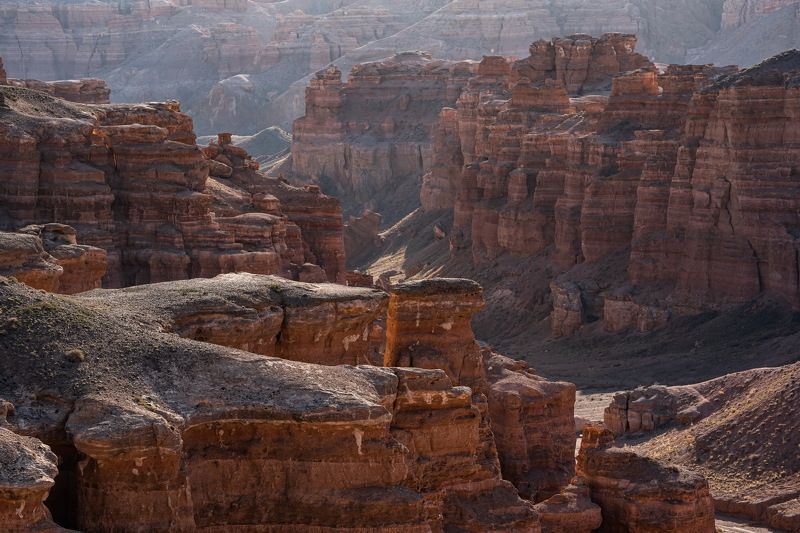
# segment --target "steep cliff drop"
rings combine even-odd
[[[486,56],[465,84],[454,106],[442,109],[433,130],[434,157],[421,185],[421,208],[372,240],[383,248],[353,267],[393,280],[441,275],[475,277],[487,290],[487,305],[474,322],[478,335],[502,351],[527,358],[550,376],[574,380],[582,387],[630,387],[666,379],[686,383],[750,368],[754,349],[763,364],[784,364],[795,360],[793,314],[800,304],[798,284],[797,179],[793,161],[798,148],[793,120],[797,97],[798,53],[790,51],[749,69],[685,65],[656,66],[634,51],[635,37],[614,34],[598,38],[582,36],[533,43],[530,57],[516,61]],[[586,341],[598,347],[593,368],[577,377],[570,366],[584,354]],[[362,259],[365,239],[349,241]],[[769,349],[759,339],[776,339]],[[652,353],[654,344],[662,346],[663,354]],[[706,357],[694,357],[701,346]]]
[[[267,178],[243,149],[231,145],[229,134],[203,150],[196,145],[191,119],[180,111],[179,103],[93,105],[70,102],[37,89],[35,84],[15,85],[0,86],[3,141],[0,145],[0,169],[14,178],[0,183],[0,230],[17,231],[28,225],[43,225],[45,233],[62,233],[71,249],[60,247],[58,253],[74,255],[59,257],[44,244],[65,270],[67,261],[78,262],[76,240],[90,253],[85,261],[107,263],[90,269],[103,278],[103,286],[115,287],[241,271],[281,275],[296,279],[345,282],[341,210],[337,201],[319,193],[318,189],[292,187],[276,178]],[[67,272],[61,279],[63,288],[46,281],[41,288],[71,292],[97,286],[94,280],[73,288]],[[14,248],[30,237],[7,237],[3,241]],[[4,274],[13,274],[10,264]]]

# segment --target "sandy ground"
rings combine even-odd
[[[718,533],[783,533],[779,530],[756,525],[749,521],[733,517],[722,515],[717,515],[716,523]]]

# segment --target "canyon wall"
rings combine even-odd
[[[196,145],[191,119],[181,112],[177,102],[141,105],[77,105],[25,88],[0,86],[5,106],[1,108],[3,141],[0,147],[0,168],[15,177],[0,184],[0,228],[13,231],[27,225],[57,223],[70,226],[82,244],[105,250],[108,259],[103,285],[114,287],[192,277],[209,277],[223,272],[246,271],[298,278],[315,270],[323,280],[344,281],[344,259],[341,212],[337,202],[316,190],[296,188],[258,173],[258,165],[241,149],[229,145],[228,135],[204,151]],[[228,176],[208,178],[210,171]]]
[[[11,523],[20,530],[68,528],[123,531],[245,527],[296,530],[342,528],[408,531],[564,531],[587,533],[599,526],[609,531],[677,531],[676,522],[700,533],[714,531],[710,497],[703,477],[675,470],[622,449],[608,449],[604,433],[586,433],[575,476],[574,385],[540,379],[522,364],[478,347],[468,322],[482,303],[482,289],[470,280],[434,279],[397,285],[388,298],[382,291],[302,283],[257,274],[229,274],[210,279],[176,281],[124,289],[91,291],[69,299],[34,290],[8,278],[0,278],[0,301],[4,309],[0,348],[12,359],[0,369],[0,446],[15,467],[3,470],[0,512],[16,507]],[[386,344],[376,349],[386,363],[403,362],[407,367],[335,366],[371,359],[382,330]]]
[[[671,316],[750,301],[766,290],[782,295],[794,307],[800,306],[798,279],[798,176],[793,162],[797,149],[794,124],[797,102],[798,53],[788,52],[745,71],[705,66],[668,66],[660,70],[632,52],[632,37],[606,36],[598,41],[578,38],[533,44],[530,58],[513,62],[486,57],[453,109],[442,110],[435,137],[436,159],[423,182],[421,200],[425,210],[452,209],[451,254],[469,254],[477,268],[507,254],[533,260],[544,253],[557,275],[550,288],[553,295],[553,332],[557,335],[572,334],[584,321],[603,319],[608,331],[648,331],[663,326]],[[480,71],[497,63],[490,81]],[[610,81],[609,96],[600,94]]]
[[[473,64],[435,60],[427,53],[403,53],[383,61],[354,66],[346,82],[342,82],[342,74],[336,67],[319,72],[306,90],[306,115],[294,122],[292,146],[292,171],[295,178],[320,184],[325,192],[342,199],[345,212],[358,216],[365,210],[379,211],[386,223],[391,224],[415,208],[418,202],[418,178],[429,165],[432,156],[431,131],[436,121],[435,111],[455,102],[468,77],[473,73]]]
[[[19,327],[5,327],[0,346],[10,359],[0,372],[4,428],[0,429],[1,463],[22,455],[12,471],[3,469],[0,513],[16,504],[11,523],[26,531],[35,525],[53,526],[41,502],[50,489],[46,503],[56,523],[73,529],[127,531],[250,528],[298,530],[342,528],[407,531],[541,531],[533,504],[520,498],[512,485],[501,479],[491,432],[486,425],[482,405],[475,403],[468,388],[454,386],[442,370],[390,369],[365,366],[319,366],[258,355],[163,333],[113,308],[113,299],[103,304],[102,295],[70,300],[38,292],[3,277],[0,286],[5,326],[14,318]],[[42,441],[60,457],[58,476],[55,457]]]
[[[725,62],[747,65],[797,44],[792,30],[799,18],[787,0],[760,2],[737,0],[678,0],[666,11],[657,0],[557,0],[469,2],[445,0],[418,0],[412,3],[374,0],[365,5],[353,0],[291,0],[268,3],[254,0],[199,1],[169,0],[134,0],[122,3],[81,0],[66,3],[55,0],[32,2],[9,0],[0,5],[0,56],[5,56],[9,77],[47,80],[97,78],[108,80],[117,102],[159,101],[179,98],[203,135],[227,130],[249,135],[274,125],[289,129],[293,120],[303,114],[303,88],[313,73],[333,62],[345,73],[355,64],[382,59],[404,50],[429,50],[434,56],[453,60],[478,59],[487,54],[524,56],[531,41],[576,33],[598,34],[610,31],[638,34],[643,52],[662,62],[683,62],[704,53],[703,62]],[[734,32],[744,27],[761,37],[747,40]]]

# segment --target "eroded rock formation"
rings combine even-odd
[[[45,445],[35,438],[18,435],[5,428],[0,426],[0,518],[4,531],[11,533],[22,533],[32,531],[40,531],[44,533],[56,533],[64,530],[58,527],[52,522],[50,512],[45,506],[44,502],[58,472],[56,455]],[[4,412],[9,408],[5,401]],[[5,413],[0,423],[5,423]]]
[[[574,456],[575,438],[573,412],[576,391],[572,384],[547,381],[528,370],[526,364],[481,349],[476,342],[470,324],[470,319],[484,304],[481,286],[469,280],[432,279],[404,283],[392,286],[387,317],[385,363],[389,367],[394,365],[444,369],[455,383],[470,387],[476,395],[484,395],[488,400],[488,408],[504,478],[512,481],[523,495],[537,501],[550,497],[567,485],[574,474]]]
[[[759,520],[779,529],[796,530],[798,526],[796,499],[800,494],[798,482],[798,455],[792,451],[798,446],[798,431],[800,424],[795,415],[797,400],[800,396],[800,364],[795,363],[784,367],[755,369],[728,375],[695,385],[668,387],[650,387],[619,394],[605,412],[605,424],[618,434],[644,433],[644,441],[634,446],[635,451],[657,460],[677,463],[707,476],[716,507],[721,512],[741,515],[752,520]]]
[[[602,523],[602,513],[600,507],[590,499],[590,491],[584,480],[577,478],[576,483],[569,486],[560,493],[536,505],[536,509],[539,514],[543,533],[590,533],[600,527]]]
[[[110,104],[110,89],[104,80],[94,79],[48,81],[13,79],[8,79],[6,84],[16,87],[20,87],[43,92],[55,97],[76,103],[97,104]]]
[[[0,228],[15,230],[28,224],[69,223],[83,244],[106,250],[108,263],[104,286],[115,287],[191,277],[209,277],[223,272],[244,271],[309,279],[310,264],[318,265],[314,279],[344,282],[344,258],[341,211],[336,200],[309,189],[299,189],[257,172],[258,165],[240,147],[214,145],[203,151],[196,145],[191,121],[174,102],[161,104],[92,106],[75,104],[24,88],[2,87],[7,107],[0,109],[4,142],[0,146],[0,168],[14,177],[0,185]]]
[[[613,435],[602,427],[589,425],[585,429],[577,464],[578,474],[586,479],[592,500],[601,507],[603,518],[599,531],[603,532],[626,531],[690,533],[715,533],[714,506],[706,480],[701,476],[679,468],[663,465],[623,448],[608,447],[613,441]]]
[[[539,531],[538,518],[531,504],[519,498],[512,484],[501,480],[497,457],[482,408],[466,387],[455,387],[443,370],[318,366],[268,357],[178,338],[114,308],[117,303],[136,299],[130,291],[90,294],[74,301],[44,294],[3,278],[0,288],[5,321],[15,318],[25,327],[7,328],[0,345],[9,359],[0,374],[0,394],[6,400],[9,429],[42,439],[61,455],[61,473],[52,492],[60,499],[49,501],[57,522],[80,529],[148,530],[241,527],[447,529],[470,531]],[[44,482],[37,496],[39,503],[50,485]],[[156,298],[161,286],[153,286],[151,295]],[[70,497],[77,497],[77,505],[67,505]]]
[[[393,223],[416,207],[418,201],[417,180],[431,162],[431,131],[436,120],[435,110],[454,103],[458,96],[462,85],[472,72],[471,63],[457,63],[433,59],[427,53],[402,53],[383,61],[356,65],[344,83],[340,69],[331,67],[318,73],[306,90],[306,115],[294,122],[292,149],[292,171],[299,178],[311,180],[322,185],[325,191],[342,199],[346,212],[359,216],[367,209],[380,212],[388,223]]]
[[[0,232],[0,275],[11,276],[35,288],[67,294],[72,294],[100,287],[107,265],[106,252],[99,248],[77,244],[75,230],[71,227],[58,224],[47,224],[42,226],[27,226],[14,233]]]
[[[374,364],[375,354],[382,347],[371,344],[371,333],[376,321],[385,317],[388,297],[382,290],[344,287],[340,285],[316,285],[291,282],[282,278],[249,274],[229,274],[210,279],[201,279],[146,285],[116,290],[99,290],[80,295],[82,300],[91,301],[120,313],[125,312],[145,324],[154,323],[162,331],[174,333],[182,337],[295,361],[327,365],[344,365]]]
[[[422,185],[422,206],[428,210],[452,208],[453,225],[449,238],[453,254],[468,252],[477,268],[510,254],[532,262],[544,253],[559,276],[549,285],[553,300],[552,327],[555,336],[570,335],[590,320],[604,320],[605,330],[648,332],[665,326],[670,317],[747,302],[768,290],[781,294],[796,308],[800,303],[797,260],[797,174],[792,163],[797,145],[792,117],[800,96],[794,80],[800,75],[800,55],[791,51],[744,71],[703,66],[669,66],[659,70],[633,51],[633,37],[610,35],[594,40],[581,37],[533,44],[530,57],[512,64],[487,56],[468,83],[455,108],[442,111],[436,134],[437,158]],[[610,95],[592,95],[610,84]]]

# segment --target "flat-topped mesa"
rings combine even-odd
[[[210,157],[198,148],[190,116],[181,113],[178,102],[104,105],[75,104],[24,88],[0,86],[0,93],[5,95],[6,107],[1,109],[0,169],[14,178],[0,183],[0,229],[14,230],[26,225],[56,222],[74,227],[81,243],[106,250],[108,265],[102,285],[116,287],[194,277],[210,277],[224,272],[241,271],[296,277],[307,277],[305,263],[323,266],[327,280],[345,282],[341,211],[336,200],[313,190],[298,189],[257,172],[258,165],[242,150],[230,145]],[[216,176],[227,172],[241,185],[229,186],[208,178],[210,166]]]
[[[342,83],[340,71],[335,66],[319,72],[306,89],[306,115],[294,121],[292,145],[292,172],[297,177],[319,183],[325,192],[342,198],[345,213],[359,216],[366,209],[381,212],[386,223],[393,223],[409,213],[420,202],[416,181],[430,165],[432,155],[431,134],[437,117],[434,110],[454,105],[467,78],[472,75],[475,65],[435,59],[423,52],[405,52],[384,60],[354,66],[346,83]]]
[[[88,79],[44,81],[25,79],[8,79],[7,84],[12,86],[30,89],[46,93],[54,97],[77,103],[94,104],[110,104],[111,89],[103,79]]]
[[[214,278],[178,281],[113,290],[98,290],[79,295],[82,300],[98,303],[120,313],[125,312],[144,324],[155,323],[163,331],[174,333],[182,337],[295,361],[327,365],[343,365],[374,364],[380,345],[375,346],[371,336],[375,322],[385,316],[388,297],[383,291],[330,284],[315,285],[294,282],[278,277],[241,273],[221,275]]]
[[[47,446],[35,438],[18,435],[0,425],[0,521],[3,525],[3,531],[11,533],[22,533],[32,531],[51,533],[66,531],[53,523],[50,512],[43,503],[55,482],[54,479],[58,473],[57,464],[58,459]],[[4,426],[7,407],[4,406],[0,423]]]
[[[589,487],[591,499],[602,508],[603,523],[597,531],[604,532],[626,531],[633,532],[696,533],[711,533],[715,532],[714,506],[706,480],[701,476],[676,467],[666,466],[623,448],[608,447],[613,441],[613,434],[601,426],[590,425],[585,428],[577,463],[577,474],[585,479]]]
[[[533,504],[520,498],[512,485],[501,480],[482,409],[465,387],[455,387],[442,370],[313,365],[268,357],[178,337],[131,317],[127,307],[116,308],[118,296],[135,294],[136,290],[99,292],[71,299],[45,294],[5,279],[0,282],[0,303],[8,320],[16,318],[21,327],[8,327],[0,339],[0,349],[7,359],[0,371],[6,401],[14,405],[9,429],[37,436],[61,455],[62,481],[51,502],[57,522],[76,529],[133,531],[251,528],[379,530],[540,531]],[[230,300],[254,298],[254,294],[231,291]],[[39,505],[50,485],[42,478],[41,492],[35,494]],[[158,284],[149,296],[158,299]],[[56,460],[49,460],[49,478]],[[161,298],[174,298],[168,290]]]
[[[464,279],[429,279],[406,282],[392,286],[388,307],[384,365],[444,369],[455,383],[473,388],[475,392],[486,392],[486,381],[480,349],[476,342],[470,323],[472,316],[484,306],[482,287],[473,281]]]
[[[574,474],[574,412],[575,388],[573,384],[548,381],[530,372],[524,362],[516,361],[479,348],[470,325],[471,316],[484,306],[481,286],[469,280],[455,279],[430,279],[400,283],[391,287],[386,326],[386,346],[384,360],[386,366],[407,366],[442,369],[459,385],[470,387],[477,396],[485,395],[488,400],[488,412],[504,479],[511,481],[525,497],[538,501],[548,498],[569,484]]]

